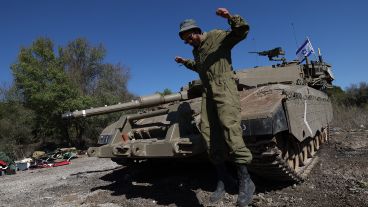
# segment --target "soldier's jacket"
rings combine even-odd
[[[194,60],[188,60],[183,64],[190,69],[195,71],[199,74],[203,87],[201,111],[201,119],[200,130],[206,144],[209,156],[213,163],[221,163],[229,158],[238,164],[246,164],[250,162],[252,158],[250,150],[245,146],[240,125],[241,116],[239,94],[232,69],[231,54],[231,50],[237,43],[246,38],[249,28],[248,24],[239,16],[234,16],[228,21],[231,26],[231,31],[217,30],[213,30],[207,33],[204,33],[204,37],[199,46],[193,49]]]
[[[204,38],[200,45],[193,49],[194,60],[187,60],[184,64],[186,67],[198,73],[205,89],[209,86],[209,82],[220,78],[229,78],[233,76],[232,68],[231,55],[231,50],[237,43],[246,38],[249,30],[249,26],[243,18],[237,15],[235,15],[228,21],[231,26],[231,30],[229,31],[220,30],[216,29],[204,34]]]

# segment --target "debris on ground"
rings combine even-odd
[[[23,160],[15,161],[17,170],[20,171],[28,170],[33,160],[32,158],[24,158]]]
[[[210,206],[207,202],[209,197],[216,186],[216,176],[212,166],[196,163],[189,163],[171,162],[158,164],[150,163],[139,163],[139,165],[121,166],[109,159],[98,158],[81,155],[79,159],[72,160],[74,164],[45,169],[41,168],[20,172],[12,176],[0,176],[0,189],[1,201],[0,206],[15,206],[19,207],[38,206],[52,206],[56,207],[77,206],[89,207],[102,206],[166,207],[185,206],[197,207]],[[326,207],[367,206],[368,200],[368,132],[364,131],[351,132],[346,130],[333,130],[331,139],[321,147],[317,154],[319,160],[305,181],[296,185],[288,183],[277,183],[253,176],[256,186],[256,192],[251,207],[272,207],[287,206],[310,207]],[[214,206],[220,207],[235,206],[237,195],[236,190],[227,192],[224,199]]]
[[[0,175],[9,174],[7,175],[15,174],[16,172],[16,166],[14,162],[6,153],[2,152],[0,152]]]
[[[30,168],[34,169],[35,168],[46,168],[62,166],[71,164],[70,160],[78,157],[78,150],[74,147],[70,148],[59,148],[52,152],[48,153],[46,153],[42,151],[35,151],[32,156],[34,160],[33,161],[30,166]]]

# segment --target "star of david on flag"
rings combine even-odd
[[[308,37],[305,42],[302,45],[296,52],[297,60],[298,58],[299,62],[303,62],[303,59],[304,61],[305,57],[307,57],[312,53],[314,53],[314,50],[309,39]]]

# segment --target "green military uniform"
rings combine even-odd
[[[231,50],[237,43],[246,38],[249,28],[248,24],[239,16],[235,15],[228,21],[231,26],[231,31],[217,30],[213,30],[207,33],[203,33],[203,38],[200,45],[193,49],[194,60],[188,60],[183,64],[188,68],[197,72],[203,84],[201,123],[200,128],[203,136],[207,143],[210,159],[216,164],[224,162],[228,156],[237,164],[246,164],[250,162],[252,158],[251,152],[246,147],[242,135],[242,130],[240,125],[241,117],[241,113],[239,96],[233,70],[232,71]]]

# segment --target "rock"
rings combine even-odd
[[[361,189],[362,188],[368,189],[368,182],[362,181],[358,181],[357,183]]]
[[[288,201],[289,199],[290,198],[286,196],[281,198],[283,201]]]
[[[272,202],[272,198],[267,198],[266,200],[268,204],[271,204]]]
[[[342,129],[338,127],[335,127],[331,130],[335,132],[342,131]]]
[[[264,193],[258,193],[257,196],[262,197],[264,197]]]
[[[148,183],[139,183],[134,181],[133,180],[132,185],[137,186],[144,186],[145,187],[152,186],[152,184]]]
[[[253,201],[254,200],[259,202],[260,201],[266,200],[264,196],[264,193],[260,193],[256,195],[253,197]]]

